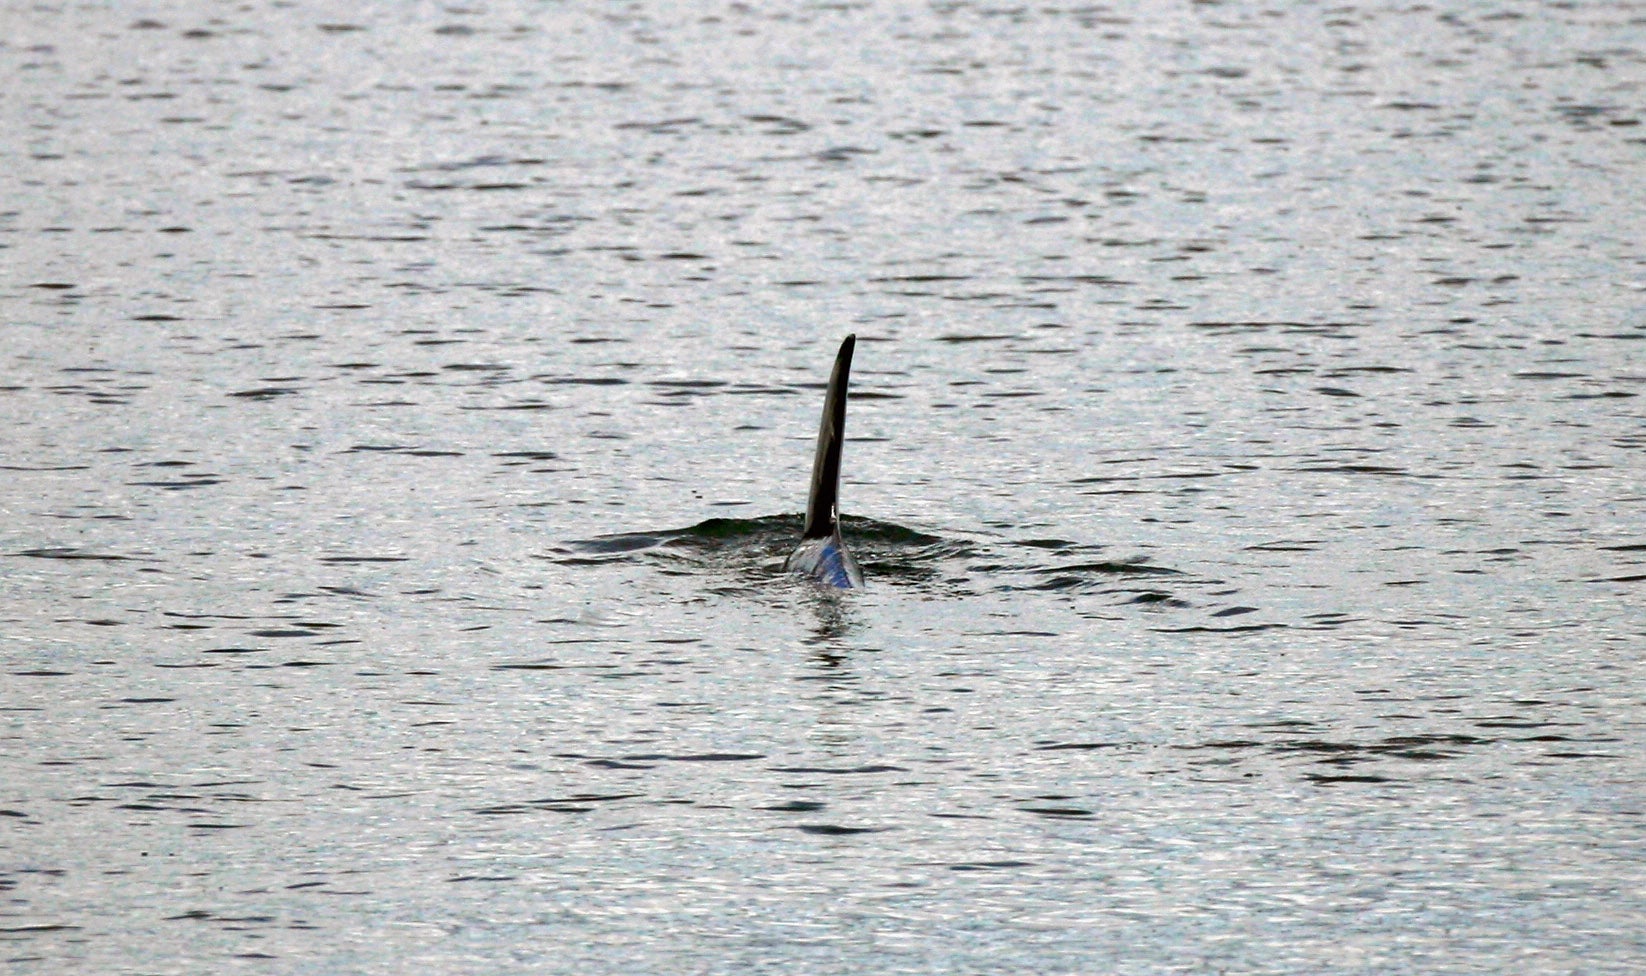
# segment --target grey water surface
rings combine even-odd
[[[0,28],[0,960],[18,973],[1639,973],[1646,953],[1646,9],[1608,2],[982,4],[967,2],[4,4]],[[859,335],[842,499],[868,588],[836,594],[781,572],[798,530],[827,368],[845,333]]]

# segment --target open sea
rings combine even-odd
[[[867,1],[159,3],[0,4],[0,965],[5,973],[1034,974],[1639,974],[1646,954],[1646,5],[1596,0],[1040,3]],[[844,335],[858,335],[842,489],[846,537],[868,586],[839,593],[782,572],[799,532],[827,370]]]

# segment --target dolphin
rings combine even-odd
[[[846,336],[839,348],[827,389],[815,454],[805,522],[800,543],[784,564],[788,571],[813,578],[824,584],[839,588],[855,588],[864,586],[862,571],[846,548],[840,532],[838,512],[838,489],[849,376],[855,341],[854,334]]]

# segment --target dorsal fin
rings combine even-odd
[[[838,521],[838,489],[850,369],[855,342],[855,334],[845,337],[838,352],[829,382],[820,426],[802,539],[828,537],[836,532]]]

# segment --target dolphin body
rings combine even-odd
[[[842,589],[862,587],[864,582],[861,570],[846,548],[840,533],[838,510],[838,489],[849,376],[855,341],[855,334],[846,336],[839,349],[827,389],[816,449],[805,523],[800,543],[784,564],[788,571],[813,578],[824,584]]]

